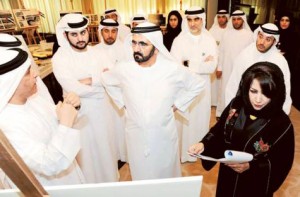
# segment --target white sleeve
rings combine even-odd
[[[61,59],[61,57],[59,61],[54,58],[52,60],[53,68],[53,72],[56,78],[64,90],[64,91],[68,92],[72,92],[76,93],[79,97],[92,97],[94,96],[98,97],[99,91],[99,86],[101,83],[96,81],[99,80],[100,82],[100,73],[94,73],[94,74],[90,76],[92,78],[93,82],[92,86],[83,84],[81,83],[72,75],[67,66],[63,66],[68,64],[70,63],[66,61]]]
[[[189,60],[189,70],[198,74],[210,74],[214,72],[216,68],[218,60],[218,50],[215,41],[212,41],[206,45],[207,49],[206,48],[205,54],[199,54],[199,56],[195,57],[194,58]],[[204,60],[211,55],[213,59],[208,61]]]
[[[115,66],[117,67],[113,69],[102,73],[101,76],[101,80],[105,88],[105,89],[114,102],[118,107],[120,109],[124,107],[124,103],[121,86],[120,77],[120,71],[118,68],[118,66]]]
[[[186,110],[197,95],[201,94],[200,93],[204,88],[205,84],[205,80],[203,79],[199,76],[191,72],[184,67],[180,66],[178,66],[178,70],[177,72],[179,76],[180,82],[182,84],[181,86],[183,90],[179,92],[175,99],[174,105],[182,112],[186,111]]]
[[[239,64],[234,63],[232,71],[226,86],[225,91],[225,106],[227,106],[234,97],[235,97],[238,90],[239,85],[241,78],[241,74],[243,74],[239,72]],[[233,62],[238,62],[238,58]]]
[[[182,50],[183,46],[182,48],[180,41],[180,37],[176,37],[173,42],[171,48],[170,52],[171,54],[180,65],[182,65],[184,60],[183,58],[183,54],[184,54]]]
[[[77,154],[80,149],[80,132],[77,130],[63,126],[64,125],[59,125],[56,132],[52,135],[50,140],[46,142],[39,140],[48,136],[45,136],[41,138],[36,138],[32,135],[41,135],[41,133],[45,133],[45,131],[41,132],[38,134],[32,134],[33,131],[26,130],[26,125],[21,126],[13,126],[9,128],[4,129],[6,135],[9,140],[19,154],[32,171],[39,174],[43,174],[47,176],[53,176],[58,174],[69,167],[74,161]]]
[[[285,84],[286,90],[286,97],[285,101],[283,105],[283,110],[288,116],[290,113],[292,103],[291,94],[290,96],[291,92],[290,75],[290,71],[288,65],[288,64],[286,61],[282,63],[282,69],[281,67],[284,77]]]

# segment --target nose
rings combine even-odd
[[[260,44],[264,44],[265,42],[265,38],[262,38],[258,40],[259,45]]]
[[[257,94],[255,98],[255,100],[258,104],[259,103],[262,101],[262,94]]]
[[[84,36],[80,34],[78,36],[78,41],[83,41],[84,40]]]
[[[138,44],[133,45],[135,44],[132,45],[133,51],[137,52],[135,51],[140,51],[140,45]]]

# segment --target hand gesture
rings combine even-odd
[[[247,163],[236,163],[224,164],[226,165],[232,169],[233,170],[237,172],[238,173],[242,173],[250,168],[250,166],[249,162],[245,162]]]
[[[80,109],[80,104],[81,104],[79,96],[73,92],[71,92],[67,93],[64,97],[64,99],[63,103],[71,104],[71,105],[77,109],[79,107]]]
[[[201,154],[204,150],[204,144],[200,142],[201,143],[197,143],[189,147],[188,152],[192,154]]]
[[[61,124],[68,127],[72,127],[77,117],[78,111],[72,105],[65,102],[63,104],[61,101],[57,104],[56,109],[56,111],[58,119],[60,123]]]

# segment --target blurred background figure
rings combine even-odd
[[[168,16],[167,32],[163,37],[163,41],[166,48],[170,51],[174,38],[178,36],[181,31],[181,28],[182,18],[180,14],[177,10],[174,10],[170,12]]]
[[[300,107],[300,88],[296,85],[300,83],[299,79],[297,79],[300,73],[299,64],[296,63],[297,59],[297,54],[299,50],[299,39],[295,30],[295,25],[294,18],[292,14],[292,13],[287,12],[283,12],[278,15],[277,22],[276,22],[280,32],[280,36],[279,41],[277,44],[277,47],[286,59],[288,63],[291,75],[291,95],[293,104],[299,111]]]
[[[216,15],[214,19],[214,22],[212,26],[209,30],[209,31],[211,34],[215,39],[218,46],[220,45],[220,42],[222,37],[224,33],[227,28],[227,24],[229,20],[229,14],[227,10],[219,10]],[[218,93],[220,81],[221,80],[216,77],[216,73],[215,71],[212,75],[211,73],[211,105],[213,106],[217,106],[218,97]]]
[[[147,21],[147,19],[144,15],[140,14],[138,14],[134,15],[131,19],[131,25],[130,23],[131,27],[131,28],[135,27],[139,24]]]

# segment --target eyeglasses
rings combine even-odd
[[[142,41],[141,42],[137,42],[133,40],[132,41],[132,47],[136,47],[137,45],[142,49],[148,48],[147,47],[152,45],[153,44],[149,44]]]

